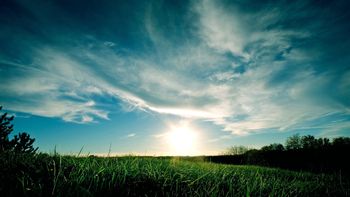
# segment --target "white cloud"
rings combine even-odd
[[[233,10],[232,12],[227,12],[225,7],[218,4],[218,2],[204,0],[195,5],[195,10],[199,13],[200,17],[199,21],[201,30],[200,34],[208,45],[210,47],[220,50],[224,52],[229,51],[240,56],[247,58],[248,54],[244,52],[244,48],[249,37],[246,31],[246,26],[240,21],[241,17],[239,14],[236,14],[237,10]]]
[[[222,135],[218,137],[213,139],[208,140],[208,142],[212,143],[224,140],[227,140],[232,138],[232,135]]]
[[[314,118],[320,115],[335,110],[328,105],[322,106],[313,104],[313,95],[306,95],[318,84],[322,84],[323,77],[312,76],[312,71],[298,76],[297,83],[289,84],[289,90],[284,86],[271,88],[267,86],[266,82],[274,71],[274,67],[280,68],[280,64],[266,66],[262,65],[250,69],[236,77],[234,71],[220,71],[201,80],[197,75],[185,73],[189,70],[173,69],[169,73],[167,68],[163,68],[147,59],[141,60],[136,57],[120,57],[108,50],[102,61],[99,54],[89,54],[90,60],[95,61],[98,66],[102,66],[101,70],[97,69],[102,74],[96,74],[95,67],[82,64],[57,51],[46,50],[39,53],[40,60],[36,69],[22,70],[26,75],[15,81],[7,91],[15,95],[21,95],[28,100],[33,100],[33,105],[25,104],[17,105],[9,103],[9,107],[16,111],[26,112],[37,115],[52,117],[62,117],[65,121],[82,122],[94,122],[95,118],[108,119],[108,110],[99,110],[95,100],[88,100],[93,95],[110,95],[119,98],[125,102],[125,106],[129,106],[127,112],[136,109],[153,111],[162,114],[170,114],[182,117],[207,120],[222,126],[224,130],[237,135],[242,135],[268,128],[274,128],[285,130],[292,127],[301,121]],[[242,115],[247,117],[242,120],[234,118]],[[212,68],[203,67],[199,70],[209,69],[211,74]],[[126,66],[126,62],[133,64],[132,68]],[[65,95],[74,99],[64,99]],[[169,56],[165,61],[172,62]],[[109,76],[109,80],[105,80],[104,76]],[[187,54],[189,62],[191,54]],[[38,101],[31,97],[38,97]],[[220,84],[215,83],[220,80]]]
[[[131,111],[136,109],[213,122],[232,134],[242,135],[266,129],[277,129],[281,131],[302,126],[302,122],[316,119],[327,113],[350,112],[349,108],[342,106],[330,95],[323,94],[324,87],[330,86],[332,74],[318,75],[309,67],[297,64],[309,59],[307,51],[292,48],[291,38],[308,38],[309,33],[303,30],[297,31],[278,29],[267,29],[266,26],[277,22],[281,13],[276,10],[247,14],[242,14],[238,8],[226,7],[215,1],[194,2],[194,12],[199,16],[198,21],[193,21],[195,27],[191,36],[198,36],[192,41],[188,37],[184,43],[173,43],[159,30],[151,9],[145,14],[144,22],[146,34],[157,49],[138,53],[120,48],[118,43],[102,41],[90,36],[88,45],[84,37],[76,38],[74,46],[69,46],[64,49],[46,47],[42,47],[33,52],[33,64],[27,65],[10,62],[4,62],[10,67],[4,69],[13,71],[17,76],[8,76],[14,83],[0,83],[0,90],[11,98],[3,101],[7,108],[17,111],[49,117],[60,117],[64,120],[82,123],[95,122],[96,118],[108,119],[109,109],[103,108],[96,97],[108,96],[120,99],[124,110]],[[340,79],[339,91],[348,96],[349,78],[347,73]],[[284,71],[288,71],[285,78],[272,85],[268,82]],[[282,54],[283,60],[274,62],[275,54]],[[240,72],[235,70],[244,65],[244,71]]]
[[[129,134],[125,137],[130,138],[135,137],[137,135],[135,133],[131,133]]]

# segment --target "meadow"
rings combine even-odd
[[[0,191],[1,196],[350,196],[350,183],[349,178],[338,173],[332,174],[300,172],[271,168],[246,165],[229,165],[204,162],[205,158],[171,157],[136,157],[132,156],[118,157],[95,157],[61,156],[57,154],[21,154],[5,153],[0,156],[0,174],[1,178]]]

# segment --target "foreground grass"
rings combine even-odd
[[[277,169],[251,166],[238,166],[186,161],[176,158],[156,158],[134,157],[106,158],[77,157],[41,154],[17,156],[10,154],[0,156],[0,196],[16,196],[20,195],[33,196],[130,196],[346,196],[350,195],[350,184],[348,178],[337,175],[313,174],[302,172],[295,172]]]

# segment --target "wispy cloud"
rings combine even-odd
[[[250,10],[239,4],[228,4],[218,1],[195,1],[178,10],[170,10],[166,17],[161,9],[168,9],[165,4],[145,6],[144,12],[127,20],[135,21],[136,26],[126,30],[126,41],[118,37],[124,34],[115,31],[121,26],[112,26],[108,29],[97,29],[96,32],[90,31],[86,22],[81,21],[75,22],[89,30],[85,31],[75,28],[70,33],[64,23],[57,26],[59,32],[47,31],[44,38],[37,38],[41,33],[25,34],[31,39],[25,39],[18,44],[20,48],[12,49],[22,55],[15,59],[7,52],[0,55],[0,76],[1,104],[14,111],[49,117],[59,117],[66,121],[81,123],[95,122],[99,119],[108,119],[108,114],[117,108],[114,103],[106,103],[107,96],[121,101],[125,111],[142,110],[208,121],[221,126],[223,130],[239,136],[271,129],[282,131],[300,128],[310,120],[319,121],[319,125],[329,128],[322,118],[325,114],[332,113],[350,114],[349,77],[350,71],[340,62],[332,66],[327,66],[333,62],[323,56],[324,48],[322,43],[312,44],[317,42],[317,32],[325,31],[326,20],[321,18],[317,23],[312,23],[318,10],[309,11],[314,15],[305,16],[306,23],[293,14],[298,9],[312,9],[299,2],[291,4],[286,11],[284,4],[264,5],[257,4],[256,10]],[[39,24],[48,29],[53,28],[51,24],[35,17]],[[5,28],[25,31],[19,27],[4,24]],[[96,18],[98,23],[109,25],[114,23],[107,21]],[[34,7],[28,8],[30,12],[38,14],[39,10]],[[46,17],[49,22],[55,19],[55,13]],[[17,23],[25,23],[14,16]],[[338,27],[334,27],[335,31],[345,31]],[[299,25],[294,24],[294,20],[300,21]],[[51,41],[48,45],[45,37]],[[331,127],[338,128],[336,123]],[[70,21],[70,26],[76,23]],[[338,127],[344,128],[344,123]],[[134,45],[133,40],[139,41]],[[1,51],[6,51],[4,46]]]
[[[223,135],[219,136],[219,137],[208,140],[208,142],[212,143],[217,142],[223,140],[231,139],[232,137],[232,135]]]
[[[135,133],[131,133],[129,134],[125,137],[130,138],[135,137],[137,135]]]

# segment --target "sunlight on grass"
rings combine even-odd
[[[12,154],[0,155],[0,166],[7,167],[0,169],[1,178],[0,191],[6,191],[5,196],[347,196],[349,192],[349,179],[343,179],[340,183],[338,174],[316,174],[253,166],[239,166],[208,163],[195,158],[167,157],[160,158],[148,157],[113,157],[109,158],[87,157],[81,157],[41,154],[16,156]]]

